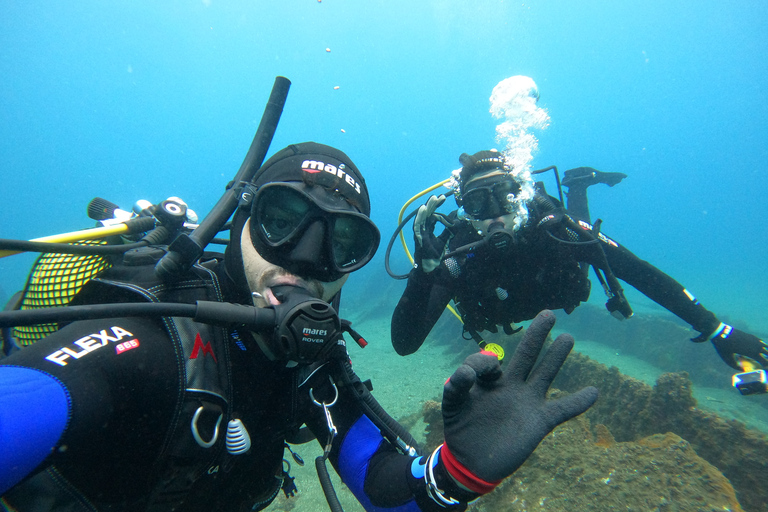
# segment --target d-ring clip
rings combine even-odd
[[[223,413],[220,414],[216,424],[214,432],[211,440],[207,442],[203,440],[198,431],[197,422],[205,407],[200,406],[196,411],[191,422],[191,426],[192,434],[196,442],[203,448],[209,448],[213,447],[217,440],[219,433],[219,428],[223,417]]]
[[[335,396],[332,402],[327,404],[318,402],[315,398],[313,392],[313,388],[310,388],[309,393],[310,397],[311,397],[314,404],[320,407],[330,407],[334,405],[338,399],[339,393],[336,385],[332,378],[331,379],[330,374],[328,377],[335,392]]]
[[[313,388],[310,388],[309,393],[313,401],[313,403],[322,408],[325,415],[329,434],[327,442],[324,449],[324,455],[321,457],[324,462],[328,457],[331,451],[333,443],[338,431],[333,421],[329,408],[335,404],[339,396],[338,388],[329,374],[329,380],[335,392],[335,396],[330,404],[318,402],[315,398],[313,392]]]

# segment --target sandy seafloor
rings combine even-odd
[[[360,304],[359,299],[374,293],[387,296],[376,305],[367,300],[368,309],[342,316],[353,321],[353,325],[370,343],[364,350],[349,342],[348,348],[355,370],[362,380],[372,379],[374,396],[390,414],[397,419],[419,412],[425,400],[439,399],[444,383],[471,348],[460,344],[461,325],[448,314],[444,314],[434,331],[455,332],[457,339],[456,343],[430,337],[416,354],[405,357],[397,356],[390,343],[390,323],[391,313],[399,297],[389,295],[397,286],[377,286],[373,283],[365,283],[362,293],[358,288],[342,300],[342,313],[355,309],[352,303]],[[699,408],[714,412],[727,419],[738,419],[752,428],[768,433],[768,395],[742,397],[735,389],[724,386],[708,388],[693,385],[693,393]],[[303,512],[319,512],[329,510],[318,481],[313,461],[323,450],[314,442],[292,448],[307,462],[303,469],[292,462],[291,473],[299,490],[296,496],[287,501],[282,492],[268,510],[287,510],[293,505]],[[622,373],[653,385],[663,371],[630,355],[624,355],[608,344],[586,339],[576,339],[574,350],[608,366],[617,366]],[[364,510],[342,483],[328,463],[329,470],[342,506],[348,512]],[[419,422],[410,430],[418,442],[424,442],[424,423]],[[559,320],[552,332],[553,337],[564,331],[561,327],[566,321]],[[710,346],[701,350],[712,350]]]

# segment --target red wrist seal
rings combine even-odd
[[[441,459],[446,469],[455,480],[468,489],[479,494],[486,494],[490,492],[503,481],[501,480],[494,482],[485,481],[475,475],[458,461],[450,451],[447,444],[443,444],[441,451]]]

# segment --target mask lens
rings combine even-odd
[[[360,266],[369,260],[377,243],[376,229],[366,220],[360,217],[351,215],[337,214],[334,220],[332,244],[334,261],[336,267],[342,270],[354,266]]]
[[[492,189],[492,193],[499,205],[504,205],[506,206],[519,190],[518,184],[513,179],[506,179],[494,185]],[[508,197],[512,194],[512,198]]]
[[[302,224],[302,221],[306,218],[310,208],[308,201],[303,195],[288,187],[270,187],[264,189],[260,195],[256,213],[256,221],[262,233],[270,244],[277,245],[292,237]]]
[[[379,243],[379,232],[373,223],[365,216],[356,212],[348,205],[349,211],[324,207],[301,190],[281,184],[269,184],[261,188],[256,194],[251,222],[252,240],[257,251],[269,261],[295,272],[301,272],[324,281],[332,281],[363,266],[372,258]]]
[[[508,208],[510,200],[510,194],[514,196],[519,190],[519,185],[512,179],[508,177],[503,177],[485,186],[480,186],[467,191],[462,198],[462,203],[464,210],[469,217],[475,220],[483,220],[500,216],[509,213]]]
[[[462,199],[463,207],[467,215],[474,219],[480,220],[481,219],[486,218],[485,215],[489,206],[489,196],[488,189],[484,187],[476,188],[467,192]]]

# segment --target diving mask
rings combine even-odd
[[[280,266],[297,275],[330,282],[364,266],[374,255],[380,240],[379,231],[369,218],[357,211],[343,199],[330,197],[331,193],[323,188],[296,182],[279,182],[266,184],[258,189],[253,199],[251,213],[251,239],[255,248],[267,261]]]
[[[512,203],[515,197],[520,191],[520,186],[509,174],[500,174],[478,179],[466,185],[461,197],[464,213],[472,220],[479,221],[498,217],[512,213]]]

